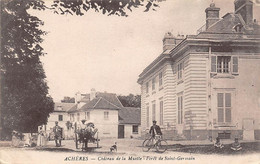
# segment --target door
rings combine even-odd
[[[243,122],[243,140],[253,140],[255,139],[254,134],[254,120],[252,119],[244,119]]]
[[[118,125],[118,138],[124,138],[124,132],[125,134],[124,129],[124,125]]]

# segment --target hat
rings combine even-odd
[[[158,121],[154,120],[153,119],[153,123],[156,123]]]

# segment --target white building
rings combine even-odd
[[[219,19],[219,10],[213,2],[206,10],[206,24],[199,30],[197,35],[191,35],[174,37],[171,33],[167,33],[163,40],[163,51],[151,64],[147,66],[139,76],[138,82],[141,86],[141,126],[142,130],[149,128],[152,124],[152,120],[157,120],[158,124],[163,128],[163,134],[168,138],[205,139],[209,137],[232,138],[237,137],[248,140],[260,139],[260,48],[260,26],[253,19],[253,3],[248,0],[235,0],[235,13],[228,13]]]

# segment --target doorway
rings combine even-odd
[[[124,138],[124,132],[125,134],[124,129],[124,125],[118,125],[118,138]]]

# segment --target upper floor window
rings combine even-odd
[[[146,82],[146,93],[149,93],[149,82]]]
[[[214,73],[218,73],[229,74],[227,73],[237,74],[238,72],[238,57],[236,56],[230,57],[232,56],[211,56],[211,72]]]
[[[231,57],[229,56],[218,56],[217,59],[217,73],[229,73],[230,71],[230,65]]]
[[[80,113],[77,113],[77,121],[80,121]]]
[[[75,121],[74,114],[71,114],[70,117],[70,119],[73,123]]]
[[[161,71],[159,74],[159,86],[162,86],[163,82],[163,77],[162,79],[163,75]]]
[[[90,120],[90,112],[85,112],[85,119]]]
[[[152,80],[152,90],[155,90],[155,76]]]
[[[178,79],[182,79],[183,75],[183,71],[184,67],[183,66],[183,62],[182,62],[178,64],[177,67],[178,75]]]
[[[104,119],[107,120],[109,119],[109,113],[110,112],[106,111],[104,113]]]
[[[58,119],[59,121],[63,121],[63,115],[58,115]]]
[[[156,120],[156,106],[155,102],[156,101],[152,102],[152,120]]]

